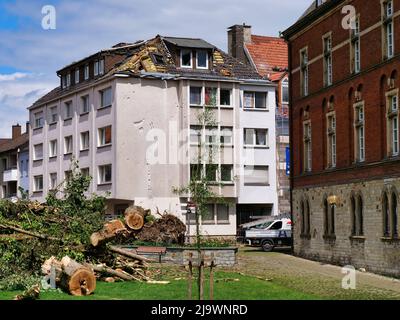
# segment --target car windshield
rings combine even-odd
[[[254,228],[258,229],[265,229],[269,227],[273,222],[274,224],[274,221],[271,221],[264,224],[260,225],[259,225]]]

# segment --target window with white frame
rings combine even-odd
[[[69,154],[73,153],[73,138],[72,136],[68,136],[64,138],[64,154]]]
[[[103,75],[105,72],[105,61],[106,60],[102,59],[99,62],[99,75]]]
[[[233,165],[222,164],[221,167],[220,171],[221,173],[221,177],[220,181],[223,183],[231,183],[233,180]]]
[[[75,84],[78,84],[80,81],[80,72],[79,68],[76,68],[75,73]]]
[[[284,104],[289,104],[289,83],[288,79],[284,79],[282,82],[281,87],[281,103]]]
[[[218,176],[218,165],[216,164],[207,164],[205,167],[206,180],[209,182],[217,182],[219,181]]]
[[[221,127],[220,140],[220,142],[222,145],[229,146],[233,145],[233,128],[231,127]]]
[[[191,126],[190,129],[190,143],[196,145],[200,145],[202,140],[202,127],[200,126]]]
[[[89,100],[89,95],[86,95],[81,97],[81,114],[84,114],[89,113],[90,109]]]
[[[229,205],[227,204],[217,204],[217,223],[229,223]]]
[[[208,106],[216,107],[217,105],[217,88],[207,87],[205,89],[205,97],[204,102],[205,100],[205,105]]]
[[[387,125],[388,131],[389,149],[389,155],[394,156],[399,156],[399,113],[398,96],[397,92],[394,94],[389,94],[387,98],[388,107],[387,108]]]
[[[354,119],[355,119],[354,127],[355,129],[355,143],[356,161],[359,162],[363,162],[365,159],[365,125],[364,108],[364,104],[362,103],[358,103],[360,104],[356,104],[354,109],[355,115]]]
[[[352,50],[352,59],[351,57],[352,65],[352,72],[355,73],[359,73],[361,70],[361,56],[360,35],[360,19],[358,16],[354,21],[354,28],[352,31],[352,37],[351,42]]]
[[[269,185],[269,167],[267,166],[244,166],[244,184],[247,185],[256,185],[265,186]]]
[[[81,171],[81,175],[85,177],[89,177],[90,175],[90,169],[88,168],[82,168]]]
[[[336,152],[336,118],[335,113],[331,113],[327,115],[327,130],[328,152],[328,167],[332,168],[336,167],[336,157],[337,159]]]
[[[207,145],[214,145],[218,144],[218,127],[207,127],[205,131],[205,141]]]
[[[43,160],[43,144],[36,144],[38,145],[34,145],[34,159],[35,161],[42,160]]]
[[[82,132],[80,136],[80,150],[82,151],[89,150],[90,144],[90,138],[89,131],[85,131],[87,132]]]
[[[98,167],[98,178],[99,184],[107,184],[112,182],[112,165],[110,164],[106,165],[102,165]]]
[[[68,183],[72,180],[73,176],[73,172],[70,170],[68,170],[64,172],[64,179],[66,183]]]
[[[309,92],[309,77],[308,62],[309,64],[308,57],[308,51],[305,47],[300,53],[301,61],[300,71],[301,69],[301,95],[303,96],[307,96]]]
[[[67,86],[67,77],[68,76],[64,75],[61,77],[61,81],[62,89],[65,89]]]
[[[96,60],[94,62],[94,75],[95,77],[99,75],[99,62],[100,61]]]
[[[309,172],[312,170],[312,133],[311,122],[306,120],[303,124],[303,134],[304,154],[304,171]]]
[[[192,53],[193,55],[192,50],[188,49],[182,49],[181,52],[180,61],[181,59],[181,67],[184,68],[191,68],[193,67],[192,62],[193,58]]]
[[[244,109],[252,109],[267,110],[267,93],[265,92],[255,92],[245,91],[243,94],[243,100]]]
[[[49,157],[52,158],[57,156],[58,151],[57,140],[51,140],[49,144]]]
[[[228,107],[231,106],[231,100],[232,90],[228,89],[220,89],[220,106],[224,106]]]
[[[101,103],[100,108],[104,108],[112,106],[112,89],[111,87],[100,91],[100,97]]]
[[[68,73],[66,76],[66,86],[69,87],[71,86],[71,73]]]
[[[50,115],[49,120],[50,124],[54,124],[58,122],[58,110],[57,106],[53,106],[55,107],[51,107],[49,111]]]
[[[41,175],[39,176],[35,176],[34,179],[34,192],[39,192],[43,191],[43,176]]]
[[[328,86],[332,85],[333,78],[332,73],[333,75],[332,64],[332,39],[331,34],[323,39],[324,48],[324,82],[325,86]]]
[[[57,177],[57,173],[51,173],[49,177],[49,189],[51,190],[55,190],[57,187],[57,181],[58,183]]]
[[[196,53],[196,68],[201,69],[208,69],[208,61],[209,63],[208,51],[206,50],[197,50]]]
[[[202,104],[202,87],[190,87],[190,105],[193,106],[201,106]]]
[[[112,141],[112,126],[107,126],[98,129],[98,147],[101,147],[111,145]]]
[[[73,115],[73,110],[72,101],[69,101],[64,104],[64,120],[68,120],[72,119]]]
[[[245,129],[244,130],[244,143],[245,147],[268,147],[268,129],[252,129],[247,128]]]
[[[84,68],[84,80],[88,80],[89,78],[89,64],[86,64]]]
[[[389,0],[382,3],[384,15],[383,20],[384,45],[384,58],[391,59],[394,55],[394,15],[393,0]]]
[[[38,112],[34,114],[34,127],[35,129],[42,128],[44,124],[43,113],[44,112]]]

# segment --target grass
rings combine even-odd
[[[74,297],[58,291],[41,292],[40,300],[187,300],[187,281],[183,279],[176,280],[170,279],[171,283],[166,285],[151,284],[134,282],[106,283],[99,281],[94,295],[87,297]],[[309,300],[318,299],[318,297],[288,288],[275,283],[248,276],[244,276],[234,273],[217,272],[215,275],[214,296],[214,300]],[[9,300],[21,292],[0,292],[0,300]],[[207,284],[205,288],[205,299],[209,298],[209,292],[208,281],[205,281]],[[197,287],[194,283],[193,288],[193,292],[197,292]]]

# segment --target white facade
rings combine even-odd
[[[203,107],[190,105],[190,87],[201,87],[204,95],[205,88],[216,88],[218,101],[222,90],[231,91],[230,106],[222,105],[218,102],[214,113],[218,132],[232,127],[232,143],[219,146],[214,162],[227,171],[232,165],[232,179],[214,187],[214,191],[226,198],[229,204],[226,208],[213,204],[215,215],[202,223],[203,235],[227,237],[235,236],[237,228],[236,205],[241,204],[264,204],[272,206],[273,214],[277,214],[277,201],[275,148],[275,87],[265,81],[255,84],[236,81],[213,81],[182,79],[163,80],[155,78],[123,77],[117,75],[74,92],[68,93],[51,102],[30,110],[31,129],[30,152],[34,154],[35,146],[43,144],[43,158],[30,157],[30,189],[33,193],[32,199],[43,201],[57,173],[57,185],[63,181],[70,168],[72,158],[77,158],[81,169],[88,169],[93,178],[89,193],[109,194],[107,214],[121,214],[126,206],[133,203],[155,211],[174,213],[189,225],[189,235],[194,235],[195,226],[187,222],[185,208],[188,198],[176,194],[172,189],[186,186],[190,179],[190,164],[196,157],[198,146],[190,143],[190,129],[198,125],[197,114]],[[262,110],[244,110],[244,92],[266,92],[266,108]],[[267,145],[249,147],[244,144],[244,129],[268,130]],[[268,177],[260,183],[245,183],[244,176],[245,166],[268,167]],[[99,147],[99,129],[111,126],[111,143]],[[112,88],[112,105],[101,108],[101,90]],[[110,164],[112,168],[111,181],[102,182],[103,168]],[[89,131],[89,149],[82,150],[81,135]],[[72,102],[73,112],[71,118],[65,119],[66,102]],[[35,117],[42,112],[44,120],[42,127],[35,128]],[[83,96],[89,96],[89,112],[82,112]],[[73,146],[71,154],[66,151],[66,138],[72,136]],[[51,141],[57,141],[56,155],[51,156]],[[53,107],[57,107],[57,116],[53,117]],[[39,188],[41,176],[43,188]]]

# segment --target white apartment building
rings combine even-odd
[[[211,166],[203,157],[201,164],[205,174],[216,179],[213,190],[227,200],[223,205],[210,202],[208,214],[202,218],[202,231],[205,236],[233,238],[237,231],[237,210],[253,210],[250,208],[266,208],[262,214],[277,214],[275,111],[275,87],[271,82],[263,80],[254,70],[201,39],[175,38],[157,36],[149,41],[132,44],[119,44],[108,50],[104,50],[60,70],[61,85],[29,107],[31,124],[30,141],[30,188],[33,200],[43,201],[47,193],[61,184],[70,174],[72,158],[76,158],[82,170],[93,177],[89,192],[107,195],[107,215],[111,217],[122,214],[130,204],[175,214],[187,224],[189,236],[194,234],[194,219],[186,214],[186,207],[191,195],[178,194],[173,190],[187,186],[198,164],[198,149],[212,150],[213,161]],[[207,108],[213,115],[213,125],[200,126],[198,116]]]

